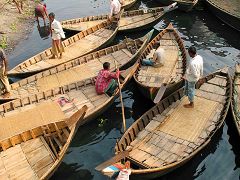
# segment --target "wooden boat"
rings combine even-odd
[[[123,0],[123,3],[122,8],[126,10],[132,7],[137,1],[138,0]]]
[[[198,0],[156,0],[160,3],[166,5],[168,5],[172,3],[177,2],[178,4],[178,8],[179,10],[187,12],[192,10],[193,7],[197,4]]]
[[[49,179],[60,164],[73,138],[79,127],[79,123],[83,118],[88,108],[85,106],[70,117],[71,118],[66,119],[63,113],[58,109],[60,109],[58,105],[52,106],[48,103],[44,103],[37,106],[24,107],[26,108],[17,113],[5,113],[6,117],[1,115],[1,130],[0,141],[1,148],[0,152],[1,156],[0,160],[1,162],[1,179]]]
[[[80,81],[76,81],[63,86],[59,86],[46,91],[40,92],[36,94],[32,94],[28,96],[5,103],[0,105],[0,112],[6,112],[11,111],[12,113],[16,113],[20,111],[24,107],[31,104],[36,107],[40,103],[45,102],[58,103],[60,106],[62,111],[66,117],[70,117],[74,112],[86,105],[88,108],[87,112],[84,118],[80,123],[80,126],[91,120],[95,118],[102,113],[112,104],[119,93],[119,88],[111,97],[106,94],[98,95],[95,89],[95,81],[96,77],[91,78]],[[137,67],[137,62],[134,65],[124,71],[120,77],[121,87],[124,88],[129,80],[131,79]]]
[[[222,125],[227,114],[231,100],[232,86],[231,78],[225,70],[221,71],[218,71],[207,76],[196,84],[196,92],[194,108],[184,108],[183,104],[189,103],[187,98],[184,94],[184,87],[178,90],[161,101],[132,124],[115,146],[115,150],[117,154],[126,151],[130,152],[125,158],[131,162],[132,168],[131,178],[142,179],[152,179],[170,172],[186,163],[202,150],[209,143],[216,132]]]
[[[148,34],[143,37],[134,40],[126,38],[126,39],[118,44],[89,54],[75,59],[63,64],[57,66],[34,75],[19,81],[11,84],[11,89],[10,96],[6,98],[7,97],[0,96],[0,101],[3,102],[9,101],[17,98],[21,98],[38,93],[44,91],[71,83],[89,78],[95,77],[102,68],[102,64],[107,61],[112,65],[111,71],[115,70],[114,62],[116,59],[119,69],[125,69],[133,65],[144,49],[150,40],[153,30],[151,30]]]
[[[215,16],[228,25],[237,30],[240,31],[240,4],[238,0],[230,0],[226,1],[220,0],[206,0],[206,3],[209,9]]]
[[[144,9],[139,10],[127,11],[123,13],[119,22],[119,27],[118,31],[134,31],[146,29],[153,26],[159,22],[159,21],[165,13],[173,10],[176,9],[176,5],[170,5],[168,6],[160,7]],[[74,31],[79,32],[77,31],[82,31],[95,25],[106,20],[107,20],[108,16],[107,14],[103,15],[91,16],[63,21],[61,23],[65,31]]]
[[[240,101],[240,96],[239,98],[240,94],[240,65],[238,65],[240,64],[236,65],[235,74],[233,81],[233,90],[231,105],[231,109],[234,122],[235,125],[238,133],[240,136],[240,123],[239,125],[240,119],[240,103],[239,105]]]
[[[158,34],[148,45],[138,60],[139,62],[139,67],[134,75],[134,79],[136,82],[140,91],[141,91],[144,96],[154,101],[154,99],[161,86],[167,85],[167,89],[164,96],[166,96],[170,94],[181,86],[182,86],[183,82],[181,78],[185,73],[186,67],[186,63],[187,53],[182,40],[176,29],[173,28],[172,24],[169,24],[168,27]],[[160,40],[160,45],[159,47],[164,49],[164,54],[165,62],[164,66],[159,67],[147,66],[143,66],[140,62],[151,54],[151,50],[154,48],[154,44]]]
[[[63,41],[63,46],[65,47],[65,51],[61,59],[50,59],[52,52],[51,47],[42,52],[26,60],[18,65],[8,72],[8,76],[28,76],[51,68],[69,61],[75,58],[82,56],[91,52],[95,50],[100,49],[112,41],[116,35],[118,28],[116,24],[106,21],[79,33]]]

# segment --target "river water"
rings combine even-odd
[[[233,67],[236,62],[240,62],[240,33],[223,24],[202,5],[200,5],[193,11],[189,13],[174,11],[169,13],[163,17],[165,23],[160,23],[155,26],[156,31],[164,27],[170,22],[178,29],[187,47],[191,45],[196,46],[198,52],[204,59],[204,73],[207,74],[219,68],[226,66]],[[107,179],[94,169],[97,165],[111,157],[114,153],[113,149],[115,145],[116,139],[120,138],[122,125],[121,116],[121,108],[119,100],[117,98],[113,105],[103,114],[93,122],[82,127],[80,127],[61,165],[52,178],[52,179],[101,180]],[[207,147],[184,166],[171,173],[160,178],[164,180],[175,179],[214,179],[218,180],[233,179],[239,179],[240,171],[240,155],[239,138],[233,125],[230,112],[223,127],[217,133]],[[83,16],[101,14],[109,11],[108,0],[48,0],[46,1],[48,11],[56,13],[56,19],[61,20],[74,18]],[[27,39],[22,41],[9,56],[11,68],[26,59],[50,46],[50,37],[45,37],[41,38],[35,22],[34,30]],[[137,89],[134,82],[130,82],[123,94],[127,125],[128,127],[147,110],[154,105],[151,102],[144,98]],[[139,0],[132,9],[161,6],[153,0]],[[116,42],[125,36],[134,37],[142,35],[148,31],[130,33],[118,35]]]

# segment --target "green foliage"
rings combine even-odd
[[[100,118],[99,120],[98,118],[99,125],[98,123],[98,127],[102,127],[107,123],[108,119],[106,119]]]
[[[8,45],[7,42],[7,36],[3,35],[0,41],[0,46],[2,49],[6,49]]]
[[[16,32],[17,28],[16,27],[16,23],[12,23],[10,26],[10,29],[15,32]]]

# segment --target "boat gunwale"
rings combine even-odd
[[[222,11],[227,14],[234,17],[239,19],[240,21],[239,17],[240,19],[240,15],[239,15],[235,13],[232,12],[234,11],[229,11],[225,9],[220,6],[219,6],[216,4],[211,0],[206,0],[207,3],[210,3],[208,4],[216,8],[216,9],[220,9],[218,10]],[[227,22],[226,24],[228,24]]]
[[[141,60],[147,56],[147,55],[153,47],[153,44],[158,41],[161,40],[162,36],[170,30],[170,32],[173,31],[174,33],[175,39],[179,38],[179,42],[176,41],[178,46],[178,48],[181,52],[183,54],[181,54],[183,66],[182,69],[183,69],[183,73],[181,74],[184,74],[186,70],[187,58],[187,52],[184,45],[183,41],[176,29],[172,27],[173,28],[168,28],[169,26],[163,30],[156,36],[152,40],[147,46],[144,50],[142,54],[138,59],[139,66],[137,71],[136,72],[133,77],[134,77],[135,82],[141,87],[148,89],[152,89],[153,92],[156,88],[157,89],[161,87],[154,87],[143,84],[140,82],[139,81],[137,77],[140,66],[143,66],[139,64],[141,64]],[[175,83],[177,83],[181,81],[180,79],[179,81]],[[167,85],[171,85],[170,83]]]
[[[236,97],[235,86],[235,82],[237,78],[240,78],[240,74],[235,72],[235,74],[233,78],[232,89],[232,93],[231,106],[231,110],[233,118],[234,123],[236,127],[237,131],[240,137],[240,127],[238,123],[236,123],[240,120],[239,119],[236,114],[238,113],[235,108],[236,103],[234,99],[235,95]],[[238,94],[237,96],[239,96]]]
[[[169,164],[163,167],[158,167],[150,169],[139,169],[141,170],[132,169],[132,174],[135,175],[141,174],[156,173],[161,173],[160,171],[164,172],[164,174],[171,171],[174,167],[182,165],[188,161],[206,146],[207,146],[210,141],[214,135],[222,126],[226,117],[230,105],[232,94],[232,80],[229,74],[230,73],[226,73],[219,71],[218,71],[206,76],[201,80],[205,81],[202,84],[213,78],[216,75],[221,75],[227,77],[226,94],[226,99],[223,105],[223,107],[217,124],[215,128],[208,137],[206,141],[204,142],[188,156],[179,161]],[[170,95],[162,100],[156,105],[146,112],[138,119],[134,122],[122,136],[120,140],[116,143],[115,148],[115,152],[117,153],[126,150],[127,146],[134,140],[132,136],[133,135],[130,135],[135,133],[135,137],[134,138],[136,138],[138,133],[142,131],[152,119],[150,118],[154,116],[154,112],[156,114],[161,114],[167,107],[164,107],[164,102],[168,102],[168,107],[178,99],[182,98],[179,96],[183,96],[183,89],[185,88],[180,88],[180,89]],[[196,85],[197,88],[202,85],[199,81]],[[173,98],[172,102],[170,102],[169,98]],[[160,107],[160,105],[162,105],[162,110]],[[177,98],[173,96],[178,96]],[[143,125],[139,125],[139,123],[141,124]],[[137,132],[136,134],[136,130],[137,128]],[[158,113],[155,112],[158,111]],[[132,138],[127,138],[130,137]]]
[[[24,76],[28,74],[32,74],[40,72],[57,66],[63,64],[72,60],[72,59],[67,60],[67,61],[60,63],[56,65],[52,65],[52,66],[36,70],[29,71],[25,72],[11,73],[12,70],[21,69],[29,66],[26,66],[26,63],[30,63],[30,66],[33,64],[35,64],[43,60],[42,56],[46,55],[47,51],[50,51],[51,55],[52,53],[51,47],[50,47],[35,55],[29,58],[16,66],[9,71],[8,72],[8,76]],[[66,39],[62,42],[64,47],[70,46],[71,45],[79,41],[83,38],[103,28],[109,27],[108,26],[112,23],[109,21],[105,21],[101,23],[100,23],[97,25],[80,32]],[[85,53],[81,54],[83,55],[77,56],[80,57],[86,55],[96,50],[97,50],[106,44],[111,39],[115,37],[119,28],[119,26],[117,26],[113,32],[111,36],[109,36],[100,46],[93,48],[95,49],[90,49]],[[65,45],[65,41],[66,42],[68,41],[69,45]],[[38,57],[40,56],[41,60],[37,60],[37,56]],[[76,37],[80,39],[76,40],[75,39]],[[31,62],[31,60],[34,60],[34,63]],[[90,33],[88,33],[88,31],[93,31]],[[82,37],[79,35],[83,34],[83,36]],[[25,67],[21,67],[24,65],[25,63]],[[94,28],[98,28],[96,29],[94,31]],[[71,41],[72,43],[69,42]],[[86,32],[86,36],[85,34]]]
[[[166,6],[162,6],[160,7],[148,8],[147,11],[147,13],[143,12],[145,11],[145,9],[141,9],[128,11],[123,12],[121,18],[132,17],[140,15],[154,13],[151,11],[156,11],[157,14],[158,12],[158,17],[150,22],[144,25],[145,26],[159,20],[166,12],[164,12],[164,7],[168,7]],[[102,18],[108,18],[108,15],[104,14],[100,15],[92,16],[88,16],[72,19],[70,19],[60,22],[64,24],[62,25],[74,24],[84,22],[88,22],[98,20],[105,20]],[[127,26],[126,27],[130,25],[125,25],[123,26],[119,26],[119,31],[128,31],[133,29],[125,29],[121,27]],[[72,28],[63,27],[63,29],[73,31],[77,31],[78,33],[78,30],[70,29]],[[133,28],[135,29],[143,27],[143,26]],[[94,17],[97,17],[97,19],[94,19]],[[86,21],[83,19],[87,19]],[[76,22],[77,20],[79,22]],[[139,14],[142,13],[144,14]],[[73,22],[74,20],[75,22]],[[130,14],[131,13],[133,14]],[[121,20],[120,21],[121,23]]]

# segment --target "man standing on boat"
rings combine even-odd
[[[196,82],[198,81],[203,74],[203,58],[199,55],[198,55],[195,47],[194,46],[190,46],[188,50],[189,55],[191,58],[189,63],[185,74],[183,77],[183,78],[185,81],[185,95],[189,97],[188,98],[190,102],[189,104],[185,104],[184,107],[187,108],[193,108],[194,106],[195,87]]]
[[[51,23],[50,30],[51,28],[52,44],[52,53],[53,53],[52,57],[49,58],[54,60],[56,55],[60,60],[62,57],[62,53],[64,52],[64,48],[62,44],[61,38],[65,38],[65,35],[60,22],[55,19],[55,15],[54,13],[50,13],[49,15],[49,19]]]
[[[119,0],[110,0],[110,12],[109,19],[113,21],[117,21],[120,17],[118,16],[120,16],[121,6],[121,2],[120,4]]]
[[[7,59],[5,54],[2,48],[0,48],[0,72],[1,88],[1,92],[2,94],[5,98],[10,96],[10,87],[9,82],[7,76]]]

